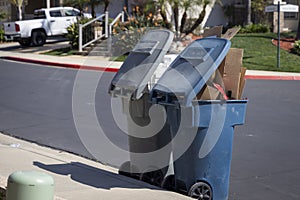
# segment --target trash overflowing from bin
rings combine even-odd
[[[247,101],[241,98],[245,82],[244,78],[246,69],[242,67],[243,50],[230,48],[231,43],[227,38],[207,37],[195,40],[182,51],[168,66],[164,67],[163,72],[157,74],[156,69],[162,70],[163,60],[173,40],[173,33],[166,30],[152,30],[147,32],[135,47],[114,77],[109,88],[109,93],[115,98],[122,98],[123,111],[127,116],[130,159],[119,168],[119,173],[134,178],[139,179],[154,185],[189,195],[193,198],[209,200],[224,200],[228,199],[230,167],[234,129],[235,125],[244,125]],[[233,37],[230,31],[237,32],[236,30],[230,30],[224,35],[229,38]]]

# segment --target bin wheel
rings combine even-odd
[[[128,162],[123,163],[120,167],[118,171],[118,174],[129,177],[137,179],[139,179],[140,174],[138,173],[132,173],[134,172],[138,172],[138,168],[130,163],[130,161],[126,161]]]
[[[142,174],[141,175],[140,180],[141,180],[150,184],[153,185],[160,187],[161,187],[164,176],[161,170],[157,169],[150,169],[148,170]]]
[[[212,200],[212,190],[210,186],[207,183],[203,182],[197,182],[191,187],[188,193],[188,197],[189,196],[195,199],[202,200]]]
[[[174,175],[170,175],[168,176],[163,180],[162,184],[162,188],[167,189],[165,190],[175,191],[175,177]]]

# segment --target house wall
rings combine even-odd
[[[226,26],[228,24],[228,20],[224,13],[224,10],[220,4],[216,3],[215,5],[211,7],[211,12],[207,15],[207,19],[204,25],[204,27],[211,27],[221,25]]]
[[[289,31],[297,31],[298,25],[298,21],[299,19],[295,19],[293,20],[284,20],[284,29],[287,29]],[[299,16],[297,17],[299,18]]]
[[[293,18],[287,18],[287,16],[290,14],[288,13],[285,13],[286,16],[285,15],[284,22],[284,29],[288,29],[290,31],[297,31],[299,18],[299,13],[290,13],[293,16],[296,16]],[[295,5],[300,5],[300,0],[285,0],[287,3]]]
[[[135,5],[135,1],[133,0],[125,0],[111,0],[109,6],[108,5],[109,17],[111,18],[115,18],[119,13],[123,11],[124,7],[128,8],[126,9],[130,11],[131,11],[133,6]],[[96,7],[95,10],[98,16],[104,13],[104,5],[100,5]],[[125,4],[127,4],[128,1],[128,6]],[[89,12],[91,12],[90,10]]]

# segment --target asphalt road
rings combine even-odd
[[[50,67],[12,62],[0,60],[0,131],[45,145],[68,151],[88,157],[93,157],[82,144],[82,139],[75,126],[74,117],[88,116],[89,106],[95,108],[96,115],[100,125],[106,133],[106,137],[116,145],[123,149],[127,149],[127,138],[114,122],[113,116],[110,112],[111,105],[110,98],[107,93],[108,85],[114,74],[110,73],[97,74],[100,72],[87,71],[82,74],[86,81],[94,77],[101,77],[94,89],[90,89],[88,83],[78,81],[80,77],[77,70]],[[230,200],[283,199],[296,200],[300,199],[300,162],[299,149],[300,139],[298,127],[300,116],[300,81],[277,81],[247,80],[244,96],[249,98],[245,125],[236,128],[234,139],[230,189]],[[74,97],[78,83],[82,90],[79,94],[84,98],[86,109],[76,114],[72,113],[76,104]],[[95,138],[89,138],[91,133],[87,131],[85,136],[92,142]],[[92,147],[101,149],[102,145],[100,140],[99,145]],[[85,125],[89,127],[91,121],[87,120]],[[85,98],[90,95],[89,90],[96,95]],[[109,160],[101,160],[109,163]]]

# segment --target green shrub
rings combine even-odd
[[[0,29],[0,43],[5,42],[4,34],[4,30],[2,26]]]
[[[299,55],[300,55],[300,40],[297,40],[294,44],[294,46],[291,51],[292,51],[292,53]]]
[[[252,24],[248,25],[244,27],[243,26],[239,32],[240,33],[267,33],[271,30],[270,29],[268,25],[258,24]]]
[[[123,22],[117,22],[114,26],[112,31],[113,35],[113,39],[112,52],[113,56],[119,56],[127,53],[131,51],[136,44],[144,34],[144,33],[150,29],[156,28],[170,28],[170,24],[165,23],[162,19],[152,14],[151,12],[147,13],[140,11],[138,7],[133,10],[135,11],[131,17],[127,13],[127,21]]]
[[[68,32],[66,36],[68,39],[72,49],[74,49],[78,48],[79,44],[79,24],[84,24],[91,20],[87,18],[81,18],[83,19],[79,19],[76,23],[71,24],[67,29]],[[86,43],[86,42],[92,40],[90,39],[94,37],[94,31],[92,31],[92,26],[88,26],[84,28],[83,33],[84,37],[83,38],[83,42]]]

